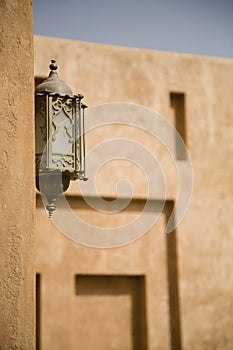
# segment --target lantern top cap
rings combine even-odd
[[[67,96],[73,97],[73,93],[69,86],[63,81],[59,78],[57,71],[58,65],[57,67],[56,61],[52,59],[50,64],[49,66],[50,70],[49,77],[36,87],[35,93],[40,93],[46,93],[45,92],[58,94],[62,96]]]

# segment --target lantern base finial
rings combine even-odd
[[[56,207],[55,203],[56,199],[52,200],[51,203],[50,201],[48,205],[46,205],[46,210],[47,208],[49,218],[51,218],[53,213],[56,209]]]
[[[49,218],[51,218],[53,213],[56,209],[56,205],[55,204],[57,199],[59,195],[63,193],[68,189],[70,182],[70,178],[69,174],[63,173],[59,171],[45,171],[38,174],[37,173],[36,180],[36,186],[38,190],[42,195],[47,204],[46,207],[47,210],[49,215]]]

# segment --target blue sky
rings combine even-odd
[[[39,35],[57,37],[92,42],[164,51],[176,52],[229,58],[233,58],[233,0],[146,0],[142,1],[134,0],[66,0],[33,0],[34,34]]]

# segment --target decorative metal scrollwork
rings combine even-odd
[[[71,119],[72,117],[72,106],[73,104],[72,99],[69,98],[64,100],[64,98],[63,97],[59,97],[57,98],[53,98],[52,105],[54,111],[53,114],[54,118],[57,114],[59,114],[61,110],[63,110],[67,116],[67,117]]]
[[[69,138],[69,142],[73,144],[74,139],[73,138],[73,131],[72,133],[74,122],[72,116],[72,111],[73,103],[72,99],[69,98],[64,100],[64,98],[63,97],[59,97],[57,98],[53,98],[52,105],[53,112],[52,123],[54,130],[52,140],[54,141],[56,140],[56,136],[59,130],[60,125],[57,125],[54,119],[62,110],[68,118],[70,122],[70,126],[64,126],[66,133]]]
[[[73,165],[73,160],[71,159],[64,158],[66,157],[64,156],[62,157],[61,157],[58,159],[54,159],[51,161],[55,164],[54,165],[60,168],[61,167],[65,168],[70,166],[71,168]]]

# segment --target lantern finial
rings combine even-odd
[[[51,61],[51,65],[50,63],[49,68],[53,71],[57,70],[58,67],[56,63],[56,60],[52,59]]]
[[[47,204],[49,205],[46,205],[46,208],[48,212],[49,216],[49,218],[51,218],[53,213],[56,209],[56,204],[55,206],[56,198],[55,198],[51,200],[52,201]]]

